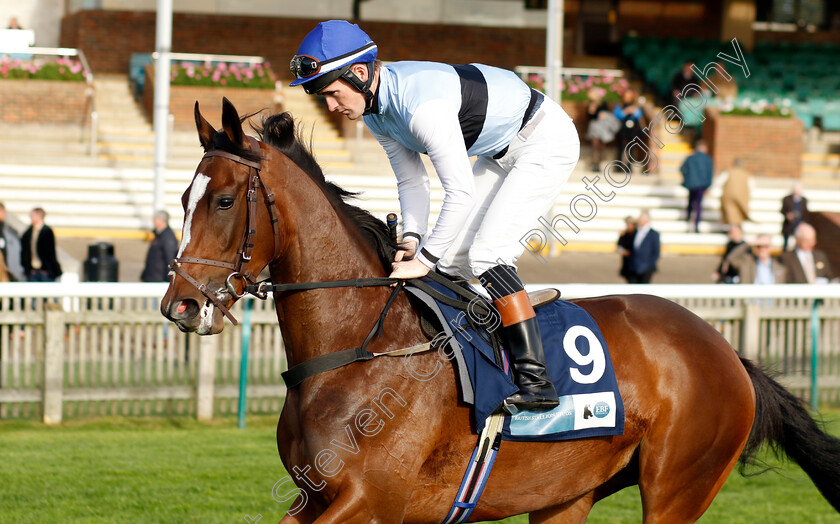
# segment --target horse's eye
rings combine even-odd
[[[221,198],[219,201],[219,208],[224,210],[229,209],[233,206],[234,202],[234,198]]]

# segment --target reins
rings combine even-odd
[[[377,287],[394,285],[406,281],[399,279],[384,277],[375,277],[373,278],[363,278],[347,280],[296,283],[274,284],[269,280],[262,281],[254,284],[248,284],[245,288],[244,294],[251,294],[260,299],[266,299],[268,292],[279,293],[293,291],[303,291],[317,289],[349,287],[363,288],[364,287]]]

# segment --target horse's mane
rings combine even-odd
[[[252,126],[260,136],[262,141],[277,149],[287,156],[318,184],[335,209],[343,213],[360,231],[362,235],[376,252],[386,272],[390,272],[397,245],[390,235],[387,225],[366,210],[347,203],[348,199],[356,197],[358,193],[350,192],[331,182],[327,181],[311,150],[311,145],[307,145],[295,128],[294,120],[288,111],[265,118],[260,125]],[[231,142],[223,131],[214,136],[214,146],[250,160],[259,160],[259,154]]]

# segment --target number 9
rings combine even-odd
[[[580,372],[578,368],[571,367],[570,372],[571,378],[576,382],[582,384],[591,384],[596,382],[603,376],[606,366],[606,361],[603,347],[594,333],[589,328],[580,325],[576,325],[568,329],[563,340],[563,348],[567,355],[579,366],[593,365],[592,371],[587,376]],[[589,346],[589,351],[587,355],[581,354],[576,344],[577,338],[582,336],[587,339]]]

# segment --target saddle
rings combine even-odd
[[[421,301],[412,300],[415,304],[419,306],[421,325],[424,334],[431,339],[440,332],[441,325],[437,314],[426,304]],[[546,288],[527,293],[529,299],[532,306],[535,310],[541,307],[549,304],[557,300],[561,297],[561,292],[554,288]],[[462,295],[464,301],[460,306],[454,305],[460,309],[464,309],[472,298],[478,294],[463,280],[457,280],[449,278],[449,281],[465,290],[467,294],[466,296]],[[439,278],[433,278],[434,282],[443,283],[446,282]],[[442,300],[441,296],[433,294],[434,299]],[[410,299],[415,297],[409,293]],[[450,286],[446,286],[451,290],[454,289]],[[427,288],[423,290],[429,292]],[[497,363],[501,366],[501,361]]]

